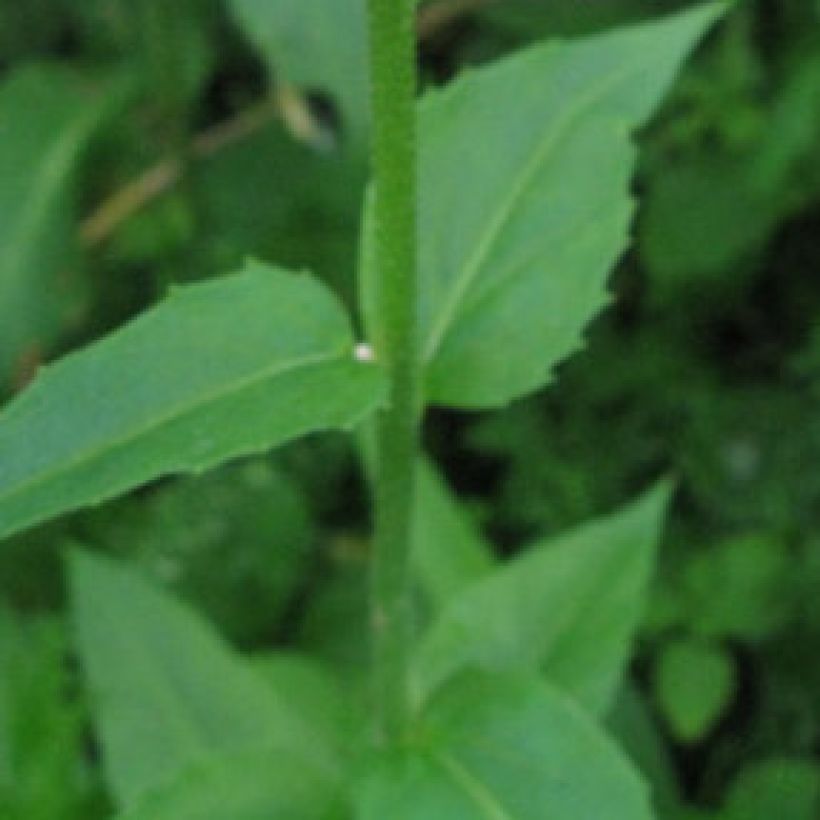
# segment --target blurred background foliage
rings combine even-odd
[[[820,38],[820,4],[811,0],[739,0],[680,79],[663,113],[643,135],[635,243],[613,276],[614,304],[591,330],[589,348],[563,366],[558,385],[497,415],[432,414],[427,441],[475,520],[503,551],[615,507],[664,471],[677,475],[680,487],[628,686],[610,723],[655,785],[663,819],[811,820],[820,816]],[[172,284],[223,274],[249,254],[314,270],[353,303],[359,215],[366,174],[368,119],[361,0],[0,0],[0,393],[11,397],[42,363],[116,326],[150,304]],[[363,653],[367,514],[362,481],[348,443],[332,435],[195,480],[162,481],[125,499],[19,536],[0,555],[0,817],[18,820],[106,817],[107,810],[64,615],[61,548],[76,541],[125,556],[202,608],[231,640],[252,651],[279,645],[308,647],[355,673]],[[420,58],[425,85],[445,81],[466,65],[489,60],[541,38],[578,36],[685,6],[684,0],[496,0],[434,0],[420,8]]]

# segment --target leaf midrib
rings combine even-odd
[[[540,166],[545,162],[553,149],[582,115],[614,86],[622,82],[632,74],[640,71],[639,64],[635,64],[607,76],[605,80],[580,97],[568,108],[555,128],[549,131],[537,145],[530,160],[524,166],[510,192],[489,221],[489,227],[472,255],[468,257],[457,276],[451,294],[430,333],[422,357],[424,363],[429,364],[435,356],[453,322],[458,306],[482,269],[499,237],[514,213],[517,203],[534,179]]]
[[[333,361],[335,359],[342,361],[345,347],[333,352],[307,355],[284,364],[269,368],[237,380],[229,382],[218,390],[198,396],[191,400],[176,405],[168,411],[153,418],[147,423],[137,427],[124,435],[112,438],[85,450],[66,462],[59,469],[42,471],[28,480],[13,486],[10,491],[0,493],[0,506],[37,486],[64,475],[77,467],[87,464],[109,451],[132,443],[140,437],[149,434],[177,418],[191,412],[197,408],[213,404],[232,394],[296,369]],[[4,526],[0,523],[0,535]]]
[[[445,773],[479,810],[486,820],[516,820],[481,781],[474,775],[451,754],[433,749],[428,749],[429,756]]]

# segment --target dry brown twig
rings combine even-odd
[[[281,117],[289,131],[304,142],[310,142],[315,132],[316,125],[305,101],[293,88],[279,84],[275,94],[226,121],[210,128],[194,137],[191,150],[192,158],[200,160],[209,158],[225,148],[246,138],[257,132],[277,116]],[[87,247],[94,247],[103,243],[126,221],[152,201],[169,190],[178,183],[184,172],[184,162],[179,158],[167,158],[153,166],[105,200],[80,226],[80,241]]]
[[[231,119],[210,128],[194,137],[191,149],[191,157],[196,160],[204,160],[259,131],[278,116],[292,135],[303,142],[320,144],[322,135],[306,101],[297,90],[286,84],[279,84],[272,96],[243,111]],[[88,248],[100,246],[115,233],[118,228],[150,203],[177,185],[186,170],[182,158],[169,157],[159,162],[107,198],[81,223],[79,234],[81,243]],[[460,17],[496,0],[441,0],[423,8],[418,15],[418,35],[421,40],[432,38]]]

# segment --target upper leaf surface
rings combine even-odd
[[[384,389],[379,368],[355,362],[349,322],[337,301],[315,280],[253,263],[242,273],[213,282],[177,289],[167,300],[116,333],[46,370],[0,417],[0,537],[56,514],[107,499],[153,478],[173,472],[201,471],[231,457],[257,452],[317,429],[351,426],[379,403]]]
[[[543,683],[528,677],[487,678],[481,675],[460,677],[439,694],[424,717],[417,742],[408,749],[386,757],[362,785],[357,796],[357,820],[540,820],[552,818],[566,820],[650,820],[651,816],[644,784],[617,749],[576,705]]]
[[[628,657],[630,639],[640,615],[669,489],[664,484],[628,508],[534,547],[485,579],[478,581],[452,600],[422,640],[415,655],[415,684],[419,698],[424,698],[443,681],[467,666],[490,671],[518,669],[544,669],[550,679],[595,712],[601,712],[611,700]]]
[[[338,763],[321,730],[316,729],[241,658],[235,654],[194,611],[110,560],[79,552],[71,557],[73,614],[80,655],[89,683],[104,754],[105,769],[111,788],[121,805],[132,805],[142,796],[173,781],[190,769],[219,756],[265,750],[272,768],[279,757],[306,761],[332,779]]]
[[[723,8],[712,4],[667,19],[577,41],[536,46],[489,67],[465,75],[448,88],[429,95],[420,108],[419,274],[420,278],[419,322],[428,398],[433,402],[467,408],[497,407],[548,382],[552,368],[581,345],[583,328],[607,301],[604,281],[626,246],[633,205],[628,191],[636,160],[629,133],[646,122],[662,98],[686,55]],[[374,310],[376,280],[364,237],[363,306],[374,338],[381,336]]]

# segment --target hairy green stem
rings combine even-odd
[[[387,369],[390,385],[388,406],[377,418],[377,450],[375,480],[375,550],[372,569],[371,594],[377,733],[379,742],[396,742],[403,735],[408,719],[407,668],[412,625],[409,568],[417,451],[419,402],[416,303],[416,261],[415,4],[409,0],[368,0],[373,128],[373,159],[375,186],[375,247],[378,276],[378,308],[382,330],[377,355]]]

